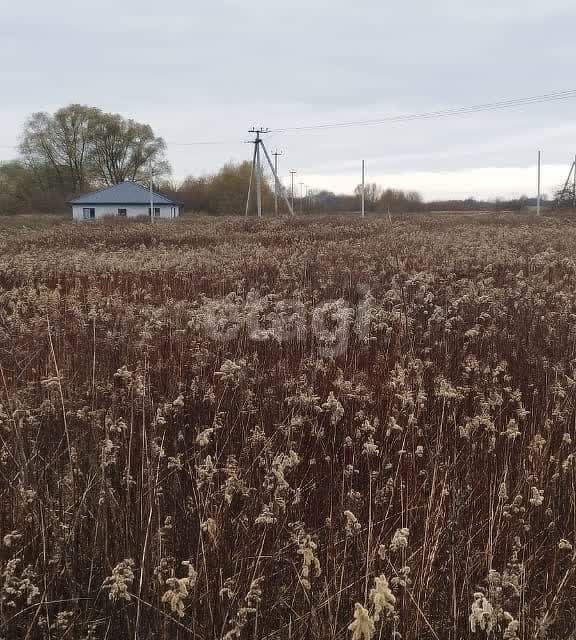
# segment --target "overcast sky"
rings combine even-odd
[[[277,128],[379,118],[451,108],[576,88],[572,70],[576,54],[576,3],[572,0],[451,0],[387,2],[383,0],[295,0],[281,4],[267,0],[104,0],[81,2],[77,0],[3,0],[0,22],[0,160],[14,157],[20,129],[30,112],[51,111],[72,102],[89,104],[149,123],[168,143],[168,156],[177,179],[215,170],[226,161],[247,159],[252,150],[244,142],[251,124]],[[270,135],[268,148],[282,150],[281,175],[297,169],[297,182],[341,192],[351,191],[358,182],[361,158],[367,159],[367,178],[385,186],[420,190],[426,197],[493,197],[536,193],[536,149],[543,149],[543,188],[550,193],[566,177],[576,146],[576,99],[495,112],[399,124]],[[195,142],[222,142],[214,145],[190,145]]]

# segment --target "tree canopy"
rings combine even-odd
[[[227,214],[232,215],[244,213],[250,178],[251,168],[251,163],[247,161],[238,164],[232,163],[227,163],[215,174],[198,177],[187,177],[177,191],[178,197],[184,202],[185,207],[193,211],[198,211],[215,214]],[[268,183],[265,179],[262,183],[262,191],[263,207],[269,211],[273,205],[273,192]],[[251,207],[255,207],[254,201]]]

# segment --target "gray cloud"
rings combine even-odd
[[[29,112],[54,109],[72,101],[96,105],[150,122],[169,143],[169,154],[177,177],[213,170],[227,160],[247,157],[250,149],[242,143],[251,124],[279,127],[370,118],[441,109],[569,88],[576,49],[573,33],[576,7],[572,2],[504,0],[500,2],[441,0],[433,3],[411,0],[402,3],[326,0],[281,5],[260,0],[196,2],[187,0],[100,2],[89,5],[68,0],[11,2],[4,8],[0,30],[0,81],[5,89],[0,107],[0,159],[13,156],[19,128]],[[550,164],[570,163],[576,100],[451,119],[362,128],[276,135],[269,142],[284,149],[284,174],[290,167],[333,188],[348,188],[360,158],[368,158],[374,174],[392,181],[398,176],[440,173],[448,196],[447,172],[499,167],[520,168],[533,164],[536,148],[542,147]],[[470,172],[470,193],[493,194],[491,172]],[[224,140],[229,144],[210,146],[179,146],[196,141]]]

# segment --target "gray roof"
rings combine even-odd
[[[149,205],[150,201],[150,190],[134,182],[125,181],[116,185],[90,193],[82,195],[70,201],[69,204],[75,205]],[[153,192],[154,205],[180,205],[180,203],[160,193]]]

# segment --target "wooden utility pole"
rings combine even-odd
[[[294,176],[297,172],[293,170],[290,171],[291,179],[291,201],[292,209],[294,206]]]

